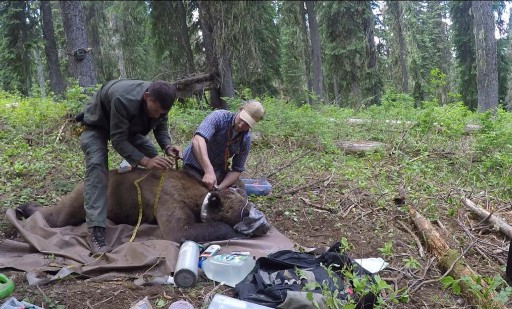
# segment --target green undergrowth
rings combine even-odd
[[[266,108],[265,118],[254,130],[254,142],[247,172],[251,177],[265,176],[293,161],[292,167],[271,175],[278,186],[274,189],[284,191],[305,181],[323,175],[334,175],[337,180],[354,182],[358,187],[374,192],[392,192],[400,184],[405,186],[413,201],[420,203],[423,198],[452,189],[461,189],[473,191],[490,190],[499,198],[510,198],[512,151],[511,114],[500,109],[496,114],[477,114],[468,110],[459,102],[441,107],[434,102],[424,102],[422,108],[414,108],[412,99],[406,95],[386,94],[382,104],[355,111],[334,106],[298,106],[270,97],[259,98]],[[24,200],[40,196],[48,204],[59,194],[73,186],[62,183],[78,181],[83,175],[82,154],[69,116],[77,111],[77,100],[85,104],[85,98],[71,92],[69,100],[55,101],[51,98],[26,98],[3,92],[0,101],[0,158],[3,207],[11,207]],[[195,129],[210,110],[192,100],[175,105],[169,115],[169,127],[175,142],[185,148]],[[363,141],[378,141],[387,145],[382,150],[360,155],[346,154],[340,147],[340,141]],[[476,124],[481,126],[480,130],[469,134],[464,131],[465,124]],[[229,109],[236,110],[242,101],[236,98],[229,101]],[[114,168],[120,159],[114,152],[109,162]],[[364,123],[350,124],[348,119],[364,119]]]

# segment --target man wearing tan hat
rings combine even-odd
[[[197,129],[191,142],[184,151],[183,159],[185,171],[189,172],[201,180],[209,190],[219,189],[220,190],[227,188],[239,180],[239,176],[245,169],[245,164],[250,150],[251,144],[250,128],[251,128],[264,117],[264,109],[260,102],[253,100],[245,102],[239,111],[235,113],[225,110],[216,110],[209,114],[202,122]],[[231,159],[231,168],[229,165],[229,159]]]

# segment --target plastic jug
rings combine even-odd
[[[208,309],[272,309],[268,307],[248,302],[229,297],[219,294],[215,294],[214,298],[208,307]]]
[[[227,285],[233,287],[238,283],[244,279],[255,266],[255,259],[251,256],[240,255],[224,254],[213,256],[203,261],[202,268],[206,276],[210,279],[219,282],[223,282]]]

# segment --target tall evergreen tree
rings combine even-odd
[[[344,105],[356,107],[365,104],[372,104],[374,99],[378,99],[374,91],[380,88],[380,82],[376,75],[376,69],[375,46],[372,38],[373,30],[373,14],[369,1],[357,1],[337,2],[324,2],[318,7],[320,30],[323,43],[325,73],[336,82],[329,83],[329,87],[336,88],[340,90],[339,99]]]
[[[295,1],[284,1],[279,4],[279,18],[278,22],[280,26],[280,44],[281,52],[280,65],[281,79],[282,83],[281,88],[282,93],[287,97],[297,102],[302,102],[306,101],[307,95],[307,82],[308,76],[306,72],[306,56],[311,55],[305,53],[304,42],[302,27],[301,14],[300,6]]]
[[[476,47],[477,79],[478,101],[478,111],[483,112],[489,110],[495,110],[498,103],[498,90],[497,57],[497,51],[496,46],[494,17],[492,9],[492,2],[482,1],[472,1],[472,11],[474,15],[474,32]]]
[[[115,36],[109,23],[113,20],[107,17],[107,13],[112,5],[112,2],[108,1],[84,1],[84,7],[88,36],[90,44],[92,48],[93,61],[97,77],[99,83],[103,83],[110,80],[118,78],[123,75],[118,73],[116,62],[114,55],[113,38]]]
[[[391,64],[389,68],[391,73],[392,87],[401,92],[405,93],[409,93],[409,76],[407,63],[408,57],[407,47],[405,38],[404,27],[403,6],[402,2],[396,1],[386,1],[387,10],[386,11],[386,15],[388,19],[389,29],[390,32],[388,36],[390,37],[389,44],[390,53],[389,55]]]
[[[508,65],[512,65],[512,23],[511,25],[512,19],[512,9],[510,9],[509,14],[508,32],[507,39],[508,42],[506,48],[505,57],[506,55]],[[506,92],[506,96],[504,100],[506,107],[508,111],[512,111],[512,70],[509,69],[507,77]]]
[[[52,10],[50,1],[40,1],[41,23],[44,42],[44,47],[46,58],[50,88],[55,94],[59,95],[63,93],[65,89],[65,82],[60,68],[57,45],[54,31]]]
[[[406,33],[406,37],[410,51],[409,57],[410,61],[409,68],[411,83],[413,87],[412,94],[418,106],[424,100],[435,97],[441,103],[445,103],[447,96],[447,86],[443,86],[446,80],[447,69],[445,68],[447,53],[445,49],[449,46],[448,37],[443,19],[447,9],[444,2],[414,1],[404,2],[405,26],[408,30]],[[431,73],[435,73],[432,80]]]
[[[61,1],[59,4],[66,37],[66,42],[70,75],[77,80],[79,85],[83,87],[88,87],[96,85],[96,76],[91,53],[85,52],[90,48],[88,42],[85,23],[85,16],[83,10],[83,6],[81,1]]]
[[[318,101],[322,101],[323,91],[323,83],[321,55],[321,50],[317,19],[315,9],[315,1],[305,1],[306,8],[307,10],[308,22],[310,33],[311,50],[312,68],[313,73],[312,76],[313,86],[313,90],[316,96]]]
[[[217,55],[214,39],[214,26],[215,20],[208,2],[204,1],[198,1],[197,3],[198,7],[200,26],[202,33],[202,42],[204,47],[206,62],[206,67],[209,73],[213,73],[220,78],[222,84],[221,72],[219,68],[219,61]],[[213,108],[226,108],[227,106],[225,101],[221,100],[221,88],[210,89],[210,106]]]
[[[162,79],[166,79],[162,74],[161,68],[169,67],[169,63],[163,63],[160,54],[155,54],[149,16],[150,12],[150,8],[148,3],[144,1],[116,1],[109,8],[107,12],[107,17],[110,21],[109,30],[111,33],[110,41],[113,38],[119,42],[111,42],[112,48],[112,52],[115,56],[118,76],[124,75],[128,78],[133,78],[147,80]]]
[[[476,110],[478,103],[477,98],[476,67],[475,35],[467,35],[473,33],[474,21],[473,16],[470,12],[471,6],[471,1],[450,1],[450,16],[452,21],[453,41],[455,49],[455,54],[457,65],[458,79],[458,90],[465,105],[472,110]]]
[[[186,12],[182,0],[178,1],[150,1],[151,8],[150,13],[152,37],[156,55],[162,63],[168,63],[168,65],[161,66],[160,76],[165,79],[172,80],[194,72],[190,70],[194,67],[193,59],[186,20]]]
[[[0,63],[2,63],[0,70],[0,81],[2,88],[8,91],[18,91],[24,95],[28,95],[32,85],[32,74],[33,66],[31,49],[34,43],[34,19],[30,11],[29,1],[2,1],[0,4],[0,21],[1,25],[0,30],[1,42],[0,51]]]
[[[243,27],[236,30],[238,32],[234,38],[240,42],[234,52],[233,73],[239,87],[244,88],[249,88],[254,96],[269,94],[273,95],[277,94],[276,83],[280,76],[279,67],[279,60],[280,56],[278,36],[279,32],[276,22],[276,9],[270,1],[249,1],[239,9],[244,11],[245,16],[241,16],[241,20],[246,20]]]
[[[188,10],[186,8],[183,0],[179,0],[177,3],[177,9],[179,17],[180,23],[179,21],[180,29],[180,35],[181,43],[185,51],[188,73],[190,74],[195,73],[196,69],[195,68],[194,58],[191,44],[190,40],[189,29],[187,21],[189,19],[187,15]]]
[[[451,60],[451,49],[448,32],[448,26],[445,20],[448,14],[448,8],[446,3],[442,1],[426,1],[426,9],[428,24],[427,23],[428,42],[430,49],[430,67],[429,92],[430,98],[435,98],[442,105],[448,103],[448,94],[450,87],[449,81],[446,76],[448,75],[452,67]],[[435,75],[431,74],[436,69],[440,72]]]

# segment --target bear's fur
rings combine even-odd
[[[247,236],[234,230],[233,226],[240,222],[242,218],[248,216],[253,204],[249,202],[243,190],[231,188],[221,191],[209,192],[199,180],[189,175],[185,172],[173,170],[161,171],[151,171],[143,169],[136,169],[126,173],[120,174],[115,170],[109,172],[107,218],[117,224],[137,225],[139,214],[138,190],[135,185],[136,180],[140,188],[143,213],[141,223],[159,224],[163,239],[179,242],[186,240],[201,242],[215,241]],[[85,222],[85,216],[83,190],[83,184],[79,184],[72,192],[62,198],[55,206],[47,207],[41,207],[33,203],[24,204],[16,209],[19,215],[27,218],[37,210],[42,214],[50,226],[57,227],[72,225],[78,225]],[[158,194],[158,201],[156,209],[154,212],[154,201]],[[160,178],[164,176],[162,184]]]

